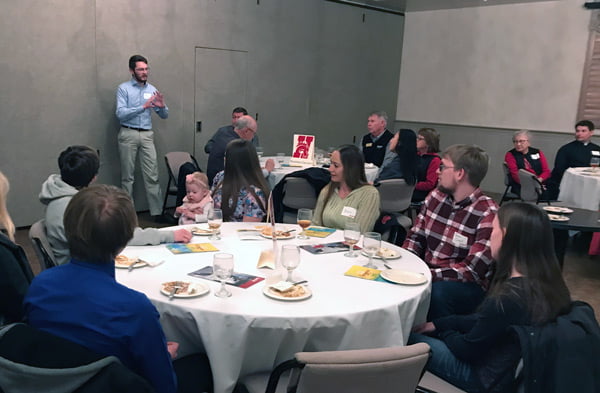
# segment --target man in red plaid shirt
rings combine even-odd
[[[493,219],[497,210],[497,205],[493,200],[482,193],[479,186],[488,171],[488,155],[480,148],[473,145],[454,145],[444,151],[438,173],[439,178],[438,187],[428,195],[412,229],[404,242],[403,247],[419,256],[429,265],[433,280],[431,301],[428,320],[446,315],[471,313],[475,310],[485,295],[493,270],[493,262],[489,246]]]

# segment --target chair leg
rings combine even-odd
[[[167,202],[169,195],[169,190],[171,182],[170,176],[169,178],[166,189],[165,190],[165,195],[162,210],[161,216],[164,216],[165,214],[165,213]]]

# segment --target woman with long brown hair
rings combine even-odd
[[[225,156],[225,169],[215,175],[211,192],[214,202],[214,207],[223,211],[223,221],[235,221],[258,222],[263,221],[267,211],[267,201],[270,190],[259,164],[257,153],[252,143],[242,139],[235,139],[227,145]]]
[[[568,289],[563,279],[553,246],[553,234],[550,222],[545,212],[536,206],[524,203],[510,203],[502,206],[493,222],[493,229],[490,240],[492,254],[496,262],[496,270],[493,281],[487,296],[477,311],[470,315],[453,315],[436,319],[416,327],[408,342],[427,342],[431,347],[433,353],[426,367],[433,373],[468,392],[488,391],[491,386],[511,378],[512,372],[521,354],[518,337],[510,332],[511,326],[542,326],[554,320],[560,315],[569,311],[571,301]]]
[[[331,154],[331,163],[329,170],[331,177],[331,182],[321,190],[313,217],[313,224],[340,229],[344,229],[346,223],[352,221],[359,223],[362,232],[371,231],[379,214],[379,194],[376,188],[368,184],[365,173],[363,155],[357,147],[352,145],[343,145]]]

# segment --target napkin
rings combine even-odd
[[[274,255],[273,250],[263,250],[260,255],[259,258],[257,265],[257,268],[266,268],[275,269],[275,259]]]

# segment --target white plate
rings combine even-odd
[[[399,284],[408,285],[419,285],[423,284],[427,282],[427,278],[423,274],[407,271],[396,269],[389,270],[385,270],[380,273],[381,277],[388,281]]]
[[[179,298],[189,298],[194,297],[201,296],[209,292],[210,290],[208,286],[202,283],[197,283],[183,282],[189,284],[187,292],[183,293],[177,293],[172,297]],[[161,284],[161,288],[160,292],[168,297],[170,295],[170,291],[164,290],[164,286],[170,282],[166,282]]]
[[[292,232],[285,236],[277,236],[277,240],[287,240],[295,238],[295,234]],[[261,236],[268,239],[272,239],[272,236],[268,235],[266,235],[261,232],[260,235]]]
[[[388,260],[401,258],[401,255],[399,251],[383,247],[379,249],[381,250],[385,250],[388,254],[385,259]],[[375,259],[381,259],[383,258],[377,254],[372,257]],[[363,249],[362,252],[363,255],[368,257],[368,255]]]
[[[569,208],[565,207],[553,206],[544,206],[543,209],[544,210],[548,212],[555,213],[562,213],[566,214],[573,213],[573,210]]]
[[[561,215],[552,214],[548,214],[548,216],[551,221],[555,221],[560,222],[569,221],[569,217]]]
[[[312,296],[312,291],[308,287],[304,286],[305,294],[301,296],[297,297],[285,297],[279,294],[279,293],[268,286],[263,287],[263,294],[271,298],[276,300],[287,301],[298,301],[307,299]]]
[[[129,269],[133,260],[138,260],[137,256],[136,258],[128,257],[124,255],[118,255],[115,259],[115,268],[124,269]],[[140,268],[148,265],[146,262],[135,262],[132,268]]]
[[[190,230],[193,235],[196,236],[210,236],[214,233],[211,230],[204,228],[195,227]]]

